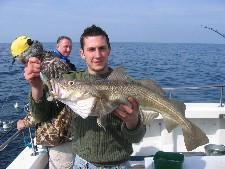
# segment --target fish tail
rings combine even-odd
[[[185,145],[188,151],[191,151],[200,146],[208,143],[209,141],[209,140],[205,133],[198,127],[192,123],[190,122],[191,127],[190,130],[185,130],[184,128],[182,129],[184,138]]]

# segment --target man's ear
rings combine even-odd
[[[85,57],[83,49],[80,49],[80,54],[81,58],[85,60]]]
[[[59,44],[56,44],[56,49],[60,48],[59,47]]]
[[[109,49],[109,55],[108,53],[109,57],[111,53],[111,46]]]

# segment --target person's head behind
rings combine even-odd
[[[68,57],[70,54],[72,50],[72,42],[71,38],[70,38],[67,36],[62,36],[58,37],[57,41],[56,48],[62,55]]]
[[[82,59],[84,59],[87,65],[88,70],[90,74],[101,74],[107,72],[108,68],[108,58],[110,54],[111,48],[108,36],[105,31],[101,28],[94,25],[92,25],[84,30],[84,31],[80,38],[80,43],[81,47],[80,48],[80,54]]]

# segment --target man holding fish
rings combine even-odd
[[[139,104],[133,97],[129,97],[120,104],[113,102],[112,105],[106,103],[102,96],[100,98],[97,92],[95,96],[91,93],[85,93],[80,95],[79,99],[74,101],[75,106],[69,103],[59,99],[61,102],[55,100],[51,101],[49,99],[46,95],[46,93],[51,93],[51,85],[47,92],[40,77],[40,73],[41,69],[40,62],[37,58],[31,57],[29,60],[24,72],[25,79],[28,81],[31,87],[31,96],[30,100],[33,116],[37,122],[47,121],[51,119],[52,115],[62,110],[67,105],[73,110],[75,110],[72,127],[73,137],[73,150],[75,157],[74,165],[73,168],[89,168],[93,169],[102,168],[130,168],[130,165],[128,161],[133,151],[132,147],[132,143],[139,143],[144,136],[146,128],[140,117]],[[69,84],[71,80],[77,80],[93,82],[107,79],[113,71],[108,65],[108,58],[110,54],[111,48],[108,36],[105,31],[93,24],[91,27],[86,28],[81,36],[80,41],[81,46],[80,51],[81,58],[84,59],[87,65],[87,69],[79,72],[71,72],[63,76]],[[98,116],[91,114],[91,110],[96,113],[106,111],[106,114],[103,119],[99,120]],[[83,112],[87,113],[85,116]],[[102,126],[98,124],[103,124],[103,128]]]
[[[69,169],[72,167],[74,158],[72,153],[71,132],[69,129],[71,122],[72,117],[72,113],[65,108],[49,121],[40,123],[36,123],[32,116],[30,111],[24,119],[18,120],[17,125],[17,129],[20,130],[26,127],[36,127],[35,135],[36,139],[36,144],[41,145],[48,147],[49,163],[49,169],[55,169],[55,165],[59,169]],[[12,55],[14,59],[19,61],[23,61],[25,65],[29,57],[34,56],[41,60],[42,72],[50,78],[55,78],[59,77],[70,70],[76,71],[75,65],[71,63],[69,59],[72,48],[72,39],[67,36],[62,36],[58,37],[56,45],[54,52],[44,50],[42,43],[31,39],[30,37],[22,35],[17,37],[11,44],[11,49]]]

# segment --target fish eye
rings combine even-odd
[[[69,81],[68,84],[69,85],[73,85],[75,83],[73,81]]]

